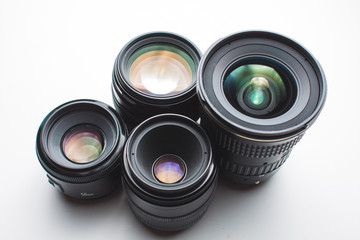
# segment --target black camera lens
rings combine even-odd
[[[310,53],[297,43],[283,36],[269,32],[251,31],[234,34],[224,38],[212,45],[202,59],[199,66],[197,90],[202,108],[201,125],[208,134],[213,144],[215,159],[218,164],[221,176],[233,182],[245,184],[256,184],[267,179],[275,173],[288,157],[293,147],[317,118],[324,104],[326,96],[326,80],[320,65]]]
[[[199,104],[196,95],[196,73],[201,54],[194,44],[180,36],[174,34],[162,32],[155,32],[142,35],[132,40],[123,47],[115,61],[113,72],[112,91],[114,103],[117,109],[129,127],[130,130],[144,120],[152,116],[163,113],[176,113],[185,115],[195,120],[199,119]]]
[[[116,111],[109,106],[101,102],[93,100],[76,100],[64,104],[56,108],[46,116],[38,131],[36,144],[37,156],[42,166],[47,173],[48,179],[51,184],[66,195],[71,197],[83,199],[92,199],[101,197],[113,191],[120,183],[122,152],[127,136],[127,131],[124,123],[118,117]]]
[[[149,118],[133,130],[124,148],[124,164],[123,185],[129,201],[131,208],[139,220],[149,227],[164,231],[176,231],[188,227],[197,221],[206,211],[209,206],[216,187],[217,175],[217,170],[213,161],[211,144],[205,133],[199,125],[188,117],[176,114],[163,114]]]

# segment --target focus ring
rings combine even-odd
[[[304,134],[304,132],[302,132],[296,136],[288,139],[289,140],[283,140],[273,144],[268,144],[266,147],[264,144],[258,145],[246,143],[243,139],[234,135],[229,134],[229,133],[213,124],[207,117],[202,117],[201,122],[202,127],[208,130],[207,132],[210,134],[213,141],[217,146],[232,153],[243,157],[258,158],[264,158],[273,157],[277,155],[281,154],[289,150],[297,143],[298,143]]]
[[[192,225],[200,219],[205,213],[210,205],[214,194],[212,194],[210,198],[197,210],[186,215],[179,217],[170,218],[160,217],[155,216],[144,211],[137,206],[129,199],[130,206],[132,210],[138,219],[144,224],[154,229],[165,231],[177,231],[182,230]]]
[[[103,170],[95,174],[88,176],[78,177],[72,176],[68,176],[58,173],[59,172],[53,170],[42,161],[40,157],[39,156],[40,163],[49,174],[59,179],[67,182],[76,183],[85,183],[95,181],[99,179],[113,171],[121,166],[119,161],[114,161],[113,163]]]

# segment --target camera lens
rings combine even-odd
[[[198,103],[195,86],[196,84],[196,73],[201,54],[194,44],[180,36],[174,34],[161,32],[142,35],[132,40],[123,47],[115,61],[113,72],[112,90],[114,103],[117,109],[129,127],[130,130],[144,120],[152,116],[163,113],[177,113],[185,115],[195,120],[199,118]]]
[[[198,220],[206,211],[209,206],[216,187],[217,173],[212,157],[212,151],[210,142],[205,133],[199,125],[188,117],[176,114],[163,114],[149,118],[133,130],[124,148],[124,164],[123,185],[131,207],[137,218],[146,225],[152,228],[165,231],[177,231],[190,226]]]
[[[324,104],[326,96],[326,80],[320,65],[312,55],[296,42],[280,35],[268,32],[253,31],[233,34],[218,41],[212,45],[202,59],[199,66],[197,90],[202,108],[201,125],[208,134],[213,144],[215,159],[218,163],[221,176],[233,182],[244,184],[256,184],[264,181],[276,173],[288,157],[293,147],[300,139],[317,118]]]
[[[99,198],[113,191],[120,183],[122,150],[126,140],[127,132],[125,125],[118,117],[116,111],[104,103],[92,100],[76,100],[64,104],[54,109],[43,121],[38,131],[37,137],[36,148],[39,161],[47,173],[49,183],[66,195],[74,198],[87,199]]]

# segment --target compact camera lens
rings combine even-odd
[[[116,108],[120,113],[131,130],[142,121],[152,116],[163,113],[176,113],[185,115],[195,120],[199,119],[199,113],[198,108],[199,104],[196,95],[196,73],[201,54],[194,44],[180,36],[174,34],[161,32],[155,32],[142,35],[132,40],[123,47],[115,61],[113,72],[112,90],[114,103]]]
[[[283,36],[268,32],[252,31],[233,34],[224,38],[213,44],[201,60],[199,67],[197,90],[202,108],[201,125],[208,134],[213,145],[216,160],[219,165],[220,172],[223,177],[233,182],[245,184],[256,184],[269,178],[281,167],[288,157],[293,147],[317,118],[324,104],[326,96],[326,82],[324,74],[319,64],[310,53],[297,43]]]
[[[138,219],[146,225],[152,228],[165,231],[177,231],[190,226],[204,214],[209,206],[216,187],[217,175],[217,169],[213,161],[211,145],[205,133],[199,125],[188,117],[176,114],[163,114],[149,118],[133,130],[124,148],[124,164],[123,185],[131,207]]]
[[[36,148],[39,161],[47,173],[50,184],[68,196],[76,198],[87,199],[99,198],[109,193],[113,190],[120,184],[120,180],[122,151],[127,135],[127,131],[125,125],[112,108],[104,103],[92,100],[76,100],[64,104],[54,109],[43,121],[38,131],[37,137]]]

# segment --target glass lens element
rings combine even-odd
[[[287,95],[285,86],[283,80],[275,69],[266,65],[256,64],[247,64],[236,68],[227,76],[224,82],[224,92],[226,97],[235,108],[245,113],[252,115],[264,115],[268,114],[287,99]]]
[[[74,128],[67,132],[64,138],[63,143],[63,151],[66,157],[71,161],[77,163],[87,163],[97,159],[100,155],[103,149],[103,142],[102,137],[99,131],[94,127],[86,125],[82,125]]]
[[[165,183],[169,184],[178,182],[184,177],[185,173],[185,166],[182,160],[178,157],[174,155],[164,155],[164,156],[159,157],[154,166],[154,174],[157,180],[163,183]]]
[[[129,78],[130,82],[136,89],[151,95],[158,96],[168,96],[175,95],[186,90],[191,86],[195,79],[195,66],[193,61],[189,55],[180,49],[172,46],[162,45],[149,45],[138,50],[130,57],[128,66],[129,70]]]
[[[257,105],[261,105],[259,104],[263,103],[264,99],[264,94],[263,90],[259,87],[256,87],[252,92],[250,98],[252,104]]]

